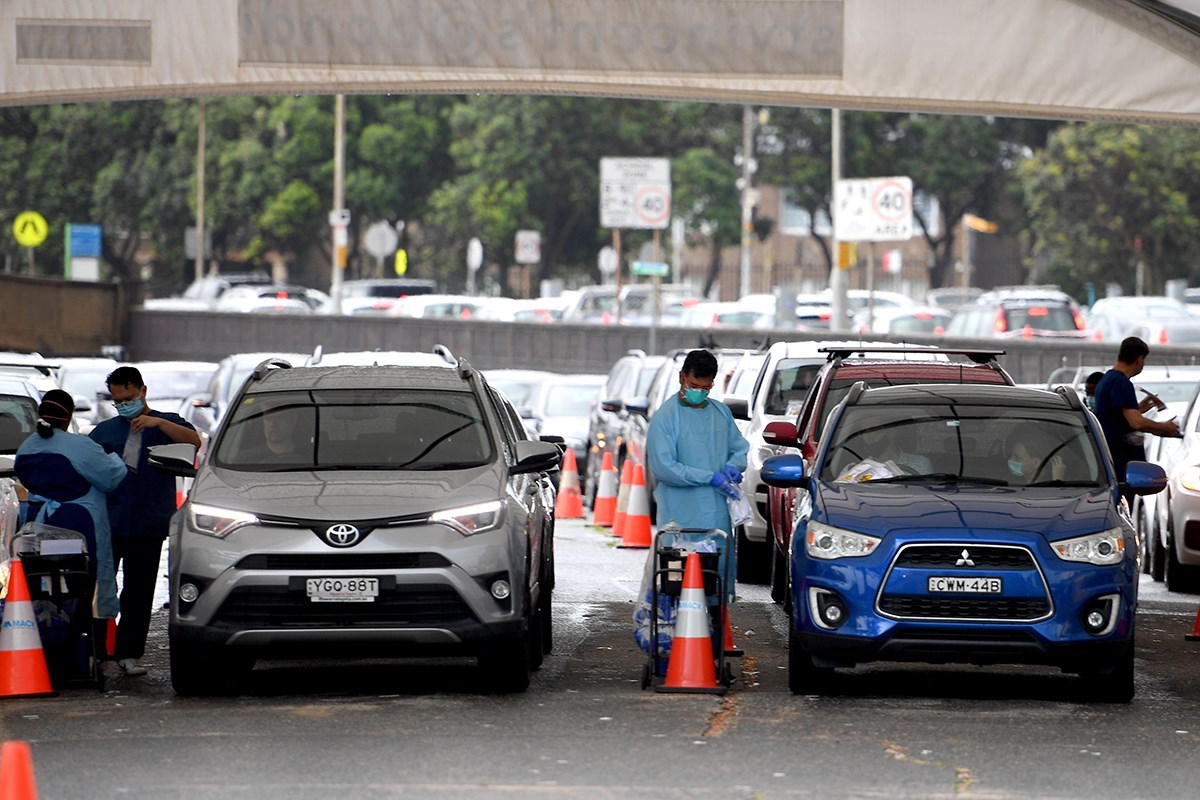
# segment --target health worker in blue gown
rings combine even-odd
[[[69,432],[74,405],[72,395],[57,388],[46,393],[38,409],[37,429],[17,450],[15,464],[17,477],[28,492],[29,518],[34,521],[80,532],[88,539],[89,560],[96,578],[94,616],[101,619],[116,619],[119,610],[111,536],[108,518],[106,493],[115,489],[127,475],[127,467],[118,455],[110,454],[86,436]]]

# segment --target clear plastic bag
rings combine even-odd
[[[727,498],[728,509],[732,526],[742,525],[751,519],[751,511],[749,503],[740,485],[732,485],[737,497]]]

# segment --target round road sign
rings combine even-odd
[[[18,243],[23,246],[33,248],[38,246],[44,242],[48,234],[48,224],[42,215],[35,211],[25,211],[17,216],[13,225],[13,233]]]
[[[635,198],[635,210],[637,226],[645,228],[666,228],[671,212],[671,194],[669,185],[646,185],[639,188]]]
[[[473,272],[478,270],[482,265],[484,256],[482,243],[480,239],[473,237],[469,242],[467,248],[467,266]]]
[[[618,257],[615,249],[606,245],[599,253],[598,260],[598,267],[601,273],[606,276],[614,274],[616,270],[618,261]]]

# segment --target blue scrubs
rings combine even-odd
[[[113,620],[119,612],[111,536],[108,518],[106,493],[115,489],[126,476],[127,469],[120,456],[109,454],[87,436],[56,430],[49,439],[34,433],[18,449],[15,461],[16,475],[30,494],[30,504],[41,504],[35,521],[82,532],[88,539],[96,569],[95,616]]]

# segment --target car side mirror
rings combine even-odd
[[[779,488],[795,488],[803,485],[806,481],[803,458],[797,454],[786,454],[769,457],[763,461],[760,471],[760,477],[766,484]]]
[[[1132,461],[1127,464],[1125,481],[1122,483],[1122,487],[1131,491],[1135,494],[1141,496],[1160,493],[1167,486],[1167,475],[1161,466],[1142,461]]]
[[[635,414],[644,418],[648,418],[649,414],[649,399],[646,397],[640,397],[631,400],[624,403],[624,407],[627,412],[631,414]]]
[[[770,422],[763,431],[763,438],[766,443],[780,446],[799,447],[799,436],[797,427],[792,423],[784,421]]]
[[[730,410],[734,418],[739,420],[750,421],[749,401],[746,397],[732,396],[725,396],[722,401]]]
[[[547,473],[557,471],[560,467],[562,452],[556,443],[541,441],[523,441],[514,443],[515,464],[509,469],[510,475],[525,474],[543,472]]]
[[[196,463],[197,448],[191,444],[181,443],[173,443],[149,448],[149,463],[156,469],[164,473],[180,477],[195,477],[197,472]]]
[[[600,408],[606,412],[619,413],[624,407],[624,403],[619,399],[610,399],[600,401]]]

